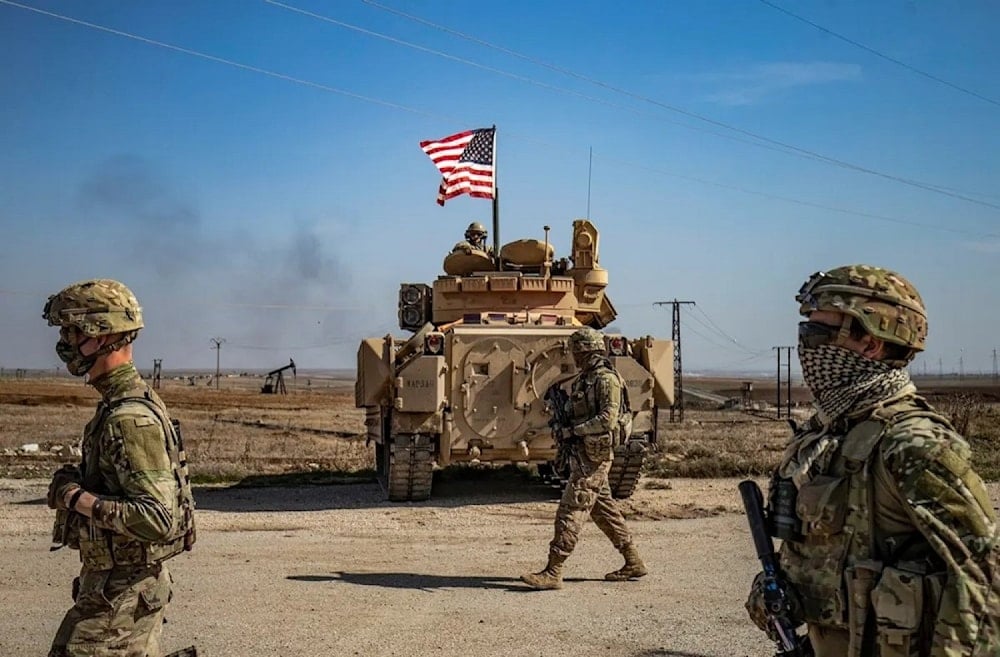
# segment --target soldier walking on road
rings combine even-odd
[[[786,611],[794,624],[806,623],[816,657],[979,657],[1000,654],[1000,588],[997,526],[992,503],[980,477],[972,470],[970,447],[947,420],[917,393],[905,367],[925,345],[927,321],[924,303],[914,286],[900,275],[878,267],[857,264],[814,274],[800,289],[799,355],[804,379],[815,400],[817,413],[795,432],[769,485],[769,516],[772,534],[781,539],[780,568],[793,600]],[[756,624],[767,631],[762,576],[757,576],[746,606]]]
[[[563,564],[575,548],[583,524],[588,514],[626,559],[623,567],[604,576],[607,581],[622,581],[642,577],[647,571],[633,543],[621,511],[612,496],[608,480],[616,437],[620,429],[620,414],[625,411],[623,382],[606,356],[604,339],[601,333],[591,328],[582,328],[570,336],[570,350],[580,374],[573,383],[566,414],[572,425],[564,428],[571,435],[570,478],[563,492],[556,515],[554,537],[550,544],[547,566],[539,572],[522,575],[521,579],[534,589],[561,589]]]
[[[73,581],[73,607],[65,614],[49,653],[49,657],[159,657],[164,612],[171,597],[171,577],[163,562],[192,546],[194,539],[193,503],[178,426],[172,423],[160,398],[143,382],[132,361],[132,342],[144,325],[140,306],[131,291],[118,281],[99,279],[76,283],[50,297],[42,313],[50,325],[61,327],[56,351],[71,375],[84,377],[102,395],[95,415],[83,432],[81,465],[66,465],[55,473],[49,487],[48,505],[58,511],[54,541],[80,551],[81,575]]]

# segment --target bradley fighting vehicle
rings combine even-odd
[[[391,337],[364,339],[358,350],[356,406],[365,409],[366,436],[376,444],[377,475],[392,501],[421,500],[430,497],[434,464],[527,462],[537,464],[541,474],[565,479],[569,469],[559,465],[544,398],[549,386],[570,380],[575,372],[567,338],[582,325],[600,329],[613,322],[617,314],[606,294],[609,272],[598,265],[598,231],[589,220],[574,220],[570,257],[556,260],[545,229],[545,240],[518,240],[504,245],[497,259],[477,249],[456,250],[444,259],[444,273],[431,284],[402,283],[399,293],[399,326],[414,334],[407,339]],[[657,408],[673,404],[673,344],[669,341],[605,335],[610,359],[625,381],[633,419],[631,441],[617,446],[609,480],[615,497],[626,498],[634,491],[646,450],[656,440]]]

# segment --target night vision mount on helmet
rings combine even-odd
[[[431,284],[405,283],[400,286],[398,312],[400,327],[413,333],[412,338],[367,338],[359,346],[355,405],[365,409],[368,440],[375,443],[377,472],[390,500],[418,500],[430,497],[433,467],[459,463],[531,463],[551,479],[564,480],[569,474],[556,467],[556,448],[544,399],[551,385],[566,383],[576,370],[572,356],[574,331],[589,326],[587,349],[604,349],[625,383],[633,416],[630,442],[616,447],[609,481],[616,497],[628,497],[635,489],[646,449],[656,441],[657,409],[673,403],[673,343],[647,336],[633,339],[599,332],[618,316],[606,293],[608,274],[598,263],[598,231],[589,220],[574,220],[570,257],[556,260],[546,231],[545,240],[525,239],[504,244],[495,260],[486,254],[451,253],[444,259],[445,272]]]

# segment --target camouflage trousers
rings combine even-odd
[[[588,515],[619,551],[632,542],[624,517],[612,496],[608,480],[611,460],[596,463],[588,459],[581,449],[573,449],[577,452],[570,458],[571,474],[560,501],[556,515],[554,537],[550,544],[550,550],[568,557],[577,544],[582,526]]]
[[[84,568],[74,583],[74,605],[65,615],[53,642],[49,657],[161,657],[160,640],[165,610],[171,596],[171,577],[164,564],[153,564],[148,566],[130,567],[116,567],[110,570],[96,571]]]

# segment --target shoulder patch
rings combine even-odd
[[[126,404],[119,407],[109,420],[109,425],[113,426],[115,434],[121,442],[121,448],[126,458],[128,473],[121,474],[132,475],[142,472],[171,470],[172,468],[166,446],[166,433],[159,420],[144,407],[135,408],[135,405]]]

